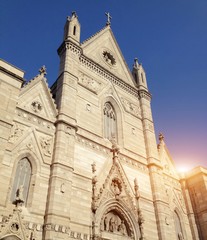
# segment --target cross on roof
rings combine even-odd
[[[111,20],[112,18],[109,12],[104,14],[107,16],[107,20],[106,25],[110,25],[111,24]]]

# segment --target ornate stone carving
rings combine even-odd
[[[34,101],[31,103],[31,107],[34,112],[37,113],[41,112],[43,107],[42,106],[40,102],[38,101]]]
[[[32,227],[29,228],[30,225],[32,225],[28,222],[24,222],[23,219],[22,212],[22,208],[21,206],[17,204],[13,210],[13,214],[11,214],[8,216],[3,216],[2,221],[0,221],[0,239],[4,239],[4,236],[10,236],[14,235],[15,236],[19,238],[17,239],[28,240],[34,240],[36,239],[35,232],[37,230]],[[20,197],[16,197],[19,198],[18,201],[20,200]]]
[[[136,177],[134,180],[134,184],[135,196],[138,201],[140,197],[138,182]]]
[[[95,173],[96,171],[96,163],[94,161],[91,165],[92,169],[92,173]]]
[[[78,79],[78,83],[83,86],[87,88],[89,90],[97,94],[101,89],[103,86],[103,84],[99,81],[93,79],[82,73],[81,73]]]
[[[111,66],[112,66],[116,65],[116,61],[112,53],[108,51],[104,50],[102,54],[103,58],[104,58],[105,62]]]
[[[52,138],[50,138],[42,137],[40,141],[40,142],[44,155],[49,156],[51,156],[52,152],[51,153],[52,149]]]
[[[121,179],[115,178],[113,180],[112,178],[111,187],[111,188],[116,198],[118,198],[119,194],[120,195],[122,191],[122,184],[120,180]]]
[[[140,240],[143,240],[144,238],[144,222],[145,222],[144,218],[142,214],[142,212],[139,208],[138,213],[138,220],[140,231],[141,236]]]
[[[119,86],[127,92],[136,97],[138,97],[137,89],[133,87],[127,83],[112,74],[98,65],[92,61],[90,60],[86,57],[82,55],[81,55],[79,59],[81,64],[87,68],[94,72],[98,75],[105,79],[107,79],[112,82],[116,85]]]
[[[101,231],[104,231],[118,234],[128,236],[130,236],[130,233],[129,228],[126,223],[126,220],[124,219],[115,212],[113,211],[109,211],[103,218],[101,224]]]
[[[34,115],[31,113],[29,113],[23,110],[18,108],[16,111],[17,116],[23,119],[31,122],[39,127],[42,127],[48,130],[55,130],[55,127],[53,123],[43,120],[42,118],[37,116],[38,115]]]
[[[24,131],[24,127],[20,126],[19,124],[15,123],[12,129],[12,133],[9,138],[9,142],[11,143],[15,143],[23,134]]]
[[[115,161],[118,156],[118,155],[120,152],[120,148],[118,144],[117,143],[115,136],[113,136],[111,140],[112,146],[111,151],[113,154],[113,160]]]
[[[141,112],[139,106],[133,103],[132,103],[128,100],[122,97],[121,100],[123,104],[125,111],[135,116],[136,117],[141,117]]]

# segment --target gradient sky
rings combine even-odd
[[[84,40],[101,29],[106,23],[105,11],[112,15],[112,30],[115,36],[130,69],[132,68],[133,60],[136,56],[144,66],[147,76],[148,86],[152,95],[152,108],[156,134],[160,132],[164,134],[167,146],[177,166],[181,167],[186,165],[190,168],[200,165],[207,167],[207,0],[201,0],[72,0],[17,0],[0,0],[0,57],[25,71],[25,78],[29,80],[35,76],[42,65],[47,65],[47,78],[50,86],[57,77],[59,59],[56,51],[62,41],[63,35],[63,28],[67,17],[72,11],[76,10],[81,26],[81,40]]]

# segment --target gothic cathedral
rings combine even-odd
[[[106,26],[81,44],[80,39],[81,29],[77,15],[74,11],[71,17],[68,17],[65,25],[63,42],[58,50],[60,61],[58,77],[50,89],[47,84],[45,67],[40,68],[38,75],[28,82],[24,82],[24,72],[16,67],[0,59],[0,240],[56,240],[69,239],[100,240],[207,240],[207,169],[199,167],[186,174],[178,175],[165,143],[163,135],[159,134],[159,144],[156,140],[150,103],[151,95],[148,89],[145,71],[142,65],[135,59],[132,71],[129,70],[111,29],[109,13]]]

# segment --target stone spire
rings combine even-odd
[[[64,40],[63,38],[64,42],[66,40],[70,40],[74,41],[74,42],[79,44],[80,42],[80,24],[78,20],[78,17],[75,11],[74,12],[73,10],[71,18],[69,15],[67,18],[66,23],[64,29]]]
[[[141,63],[138,62],[138,58],[135,58],[134,61],[133,67],[132,74],[136,83],[140,89],[148,90],[146,78],[146,75],[143,67]]]

